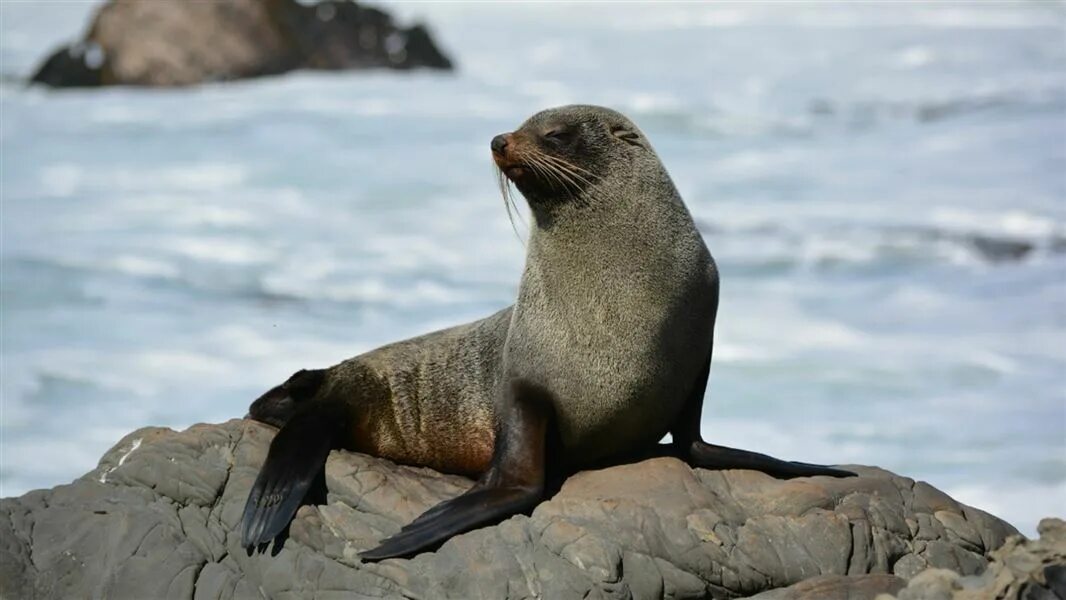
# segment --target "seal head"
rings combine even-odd
[[[597,199],[611,199],[613,205],[618,204],[616,199],[631,196],[625,192],[642,182],[668,180],[668,176],[644,135],[627,117],[611,109],[589,105],[572,105],[542,111],[532,116],[514,131],[495,136],[490,144],[494,161],[501,172],[526,198],[538,222],[550,223],[566,204],[595,205]]]

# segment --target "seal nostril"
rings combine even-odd
[[[506,134],[502,134],[494,137],[490,144],[492,151],[498,154],[502,154],[506,148],[508,144],[508,140]]]

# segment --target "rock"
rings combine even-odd
[[[1057,518],[1048,518],[1041,521],[1038,527],[1040,540],[1028,540],[1019,536],[1008,539],[1004,545],[991,553],[991,562],[986,570],[979,575],[965,576],[945,569],[929,569],[912,578],[906,587],[898,592],[898,600],[981,600],[985,599],[1054,600],[1066,600],[1066,522]],[[892,600],[893,596],[885,595],[877,600]]]
[[[786,587],[761,593],[751,597],[751,600],[854,600],[877,597],[881,594],[889,594],[897,592],[907,584],[901,577],[885,574],[867,574],[850,576],[830,575],[814,577]]]
[[[969,240],[973,247],[982,258],[992,263],[1017,261],[1022,260],[1034,250],[1034,244],[1028,241],[994,237],[985,235],[971,235]]]
[[[153,427],[131,433],[105,455],[96,469],[71,484],[0,501],[0,580],[5,596],[140,598],[170,597],[505,598],[730,598],[795,586],[763,598],[864,597],[900,589],[903,579],[928,568],[947,568],[968,576],[984,571],[988,554],[1018,532],[1005,522],[957,502],[929,485],[869,467],[852,467],[861,477],[778,480],[754,471],[695,471],[676,459],[662,458],[572,476],[556,496],[524,515],[450,539],[436,552],[373,564],[362,563],[357,556],[431,506],[466,489],[471,481],[351,452],[333,451],[326,465],[324,503],[301,507],[283,543],[251,556],[238,544],[242,506],[276,430],[253,421],[233,420],[220,425],[197,425],[181,433]]]
[[[420,67],[450,70],[452,63],[438,48],[421,24],[404,29],[395,25],[387,13],[346,0],[324,0],[311,6],[295,0],[236,0],[212,1],[132,2],[112,0],[100,7],[84,40],[53,52],[30,79],[54,87],[81,87],[107,85],[176,86],[277,74],[300,68],[332,70],[378,68],[409,69]]]

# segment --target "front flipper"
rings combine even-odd
[[[846,477],[857,476],[853,472],[821,465],[781,460],[764,454],[710,444],[702,441],[700,426],[703,400],[711,361],[709,354],[705,367],[698,378],[677,421],[671,431],[676,454],[687,461],[691,466],[710,469],[747,469],[756,470],[783,479],[808,476],[820,476]]]
[[[515,486],[476,489],[433,507],[434,515],[425,514],[401,529],[399,533],[383,541],[378,547],[360,554],[361,558],[368,561],[407,556],[421,550],[428,550],[457,534],[485,525],[492,524],[502,519],[534,507],[541,497],[541,489]]]
[[[285,529],[298,509],[314,479],[322,469],[337,436],[339,419],[328,407],[313,404],[305,406],[286,423],[272,441],[267,458],[249,494],[242,518],[242,546],[250,548],[269,542]]]
[[[462,495],[434,506],[377,547],[359,554],[366,561],[409,556],[421,551],[431,550],[454,535],[485,525],[494,524],[511,515],[528,510],[537,504],[544,494],[547,446],[553,411],[552,399],[548,392],[530,384],[515,382],[503,402],[496,428],[496,443],[491,467],[473,487]]]

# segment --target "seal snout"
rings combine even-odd
[[[515,158],[515,145],[513,141],[513,133],[506,133],[495,136],[490,143],[494,160],[497,165],[509,178],[513,179],[524,174],[523,163]]]
[[[499,155],[503,155],[509,142],[509,134],[500,134],[493,138],[490,144],[493,153]]]

